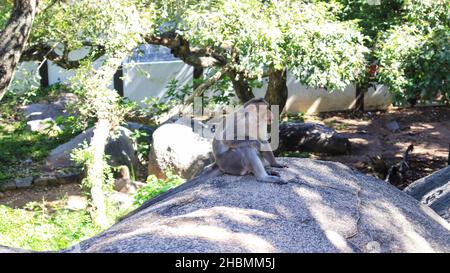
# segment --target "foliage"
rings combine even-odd
[[[450,0],[382,0],[376,5],[375,1],[357,0],[337,0],[333,3],[341,6],[342,13],[338,16],[342,20],[355,20],[359,25],[363,33],[368,36],[366,45],[372,49],[368,57],[369,63],[376,65],[378,69],[375,80],[388,86],[396,104],[403,104],[407,101],[414,104],[418,100],[433,100],[441,94],[443,100],[448,100],[450,67],[449,37],[450,33]]]
[[[406,24],[399,26],[394,26],[381,37],[376,50],[376,55],[379,59],[380,65],[378,80],[388,86],[397,103],[414,102],[421,100],[430,101],[443,94],[442,99],[448,101],[450,93],[450,1],[443,0],[441,1],[412,1],[405,8],[409,11],[405,15]]]
[[[284,157],[288,157],[303,158],[309,158],[311,156],[309,152],[299,151],[285,151],[280,153],[276,156]]]
[[[13,209],[0,204],[0,245],[36,250],[59,250],[67,247],[84,239],[91,237],[100,232],[93,224],[88,213],[84,211],[72,211],[64,209],[53,208],[54,212],[47,211],[45,204],[33,203],[27,205],[28,210],[22,209]]]
[[[61,86],[54,85],[47,88],[39,89],[34,89],[19,95],[10,90],[6,94],[0,106],[0,181],[11,179],[17,177],[32,175],[39,172],[36,165],[24,166],[23,162],[29,160],[37,162],[45,158],[50,152],[53,149],[72,138],[79,131],[74,127],[67,126],[56,136],[50,139],[47,134],[33,132],[28,129],[25,118],[20,110],[21,105],[28,103],[40,102],[50,100],[58,95],[61,90]]]
[[[138,158],[141,163],[145,164],[146,161],[150,150],[150,137],[149,133],[143,130],[142,130],[137,129],[132,132],[131,139],[133,139],[136,144],[137,142],[137,152]]]
[[[283,122],[304,122],[304,113],[300,112],[298,113],[282,113],[280,117]]]
[[[165,173],[166,179],[159,179],[154,175],[150,175],[147,179],[147,184],[139,189],[138,190],[134,197],[134,204],[140,206],[146,201],[174,187],[175,187],[184,182],[184,180],[180,176],[176,175],[171,171],[166,171]]]
[[[206,48],[223,48],[227,50],[224,54],[228,60],[234,62],[234,69],[245,72],[247,79],[257,78],[261,79],[268,66],[279,70],[287,66],[296,77],[303,83],[315,86],[322,86],[332,90],[338,90],[356,79],[364,70],[366,48],[363,44],[364,38],[352,22],[339,22],[330,10],[328,6],[318,2],[294,1],[268,1],[246,0],[244,1],[199,1],[195,4],[191,1],[157,1],[158,13],[158,22],[164,23],[169,28],[173,28],[195,46]],[[239,55],[238,61],[233,60],[233,51]]]
[[[10,13],[11,13],[13,5],[12,1],[8,0],[0,0],[0,29],[3,29],[6,24],[7,20],[8,21]]]
[[[152,14],[152,5],[145,5],[145,1],[133,0],[103,0],[93,1],[89,0],[71,1],[51,1],[49,0],[40,2],[40,11],[35,20],[29,41],[29,45],[40,43],[51,43],[54,45],[58,44],[62,46],[62,50],[68,51],[77,50],[84,46],[99,45],[105,46],[105,52],[114,52],[118,50],[131,50],[135,48],[135,42],[140,41],[140,35],[150,33]]]
[[[85,172],[87,167],[94,159],[92,153],[92,147],[88,145],[88,144],[85,140],[79,147],[72,150],[71,156],[71,160],[75,162],[77,165],[82,166]],[[104,169],[103,167],[104,174],[103,172],[104,181],[103,186],[105,191],[111,191],[114,179],[113,178],[113,174],[112,169],[107,162],[108,160],[108,156],[104,155],[103,161]],[[87,178],[83,178],[82,185],[85,190],[87,195],[90,195],[88,190],[92,187],[92,182]]]

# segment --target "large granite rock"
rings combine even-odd
[[[109,156],[109,164],[112,166],[116,166],[125,165],[131,169],[137,170],[138,166],[138,159],[136,153],[136,148],[130,136],[132,132],[126,128],[122,127],[118,127],[115,132],[109,137],[108,142],[105,148],[105,154]],[[48,169],[52,169],[71,168],[75,166],[75,164],[71,159],[70,155],[73,149],[78,148],[85,141],[89,144],[93,136],[93,128],[91,128],[77,136],[68,142],[64,143],[52,150],[48,157],[46,159],[46,165]]]
[[[165,178],[165,170],[171,169],[174,173],[179,175],[184,178],[188,179],[200,173],[205,166],[213,162],[213,158],[211,144],[211,140],[203,137],[192,130],[191,126],[183,123],[169,123],[161,126],[155,130],[152,136],[152,144],[150,150],[148,168],[149,174],[153,174],[160,178]]]
[[[450,167],[447,167],[429,175],[418,180],[417,180],[404,189],[404,191],[418,200],[423,204],[427,205],[435,211],[441,216],[448,221],[450,221]]]
[[[302,159],[282,158],[281,162],[287,164],[289,168],[281,169],[279,174],[286,179],[296,178],[296,182],[282,185],[257,182],[253,176],[238,177],[225,175],[204,181],[174,195],[168,194],[165,199],[118,223],[99,235],[70,248],[64,252],[268,252],[450,252],[450,225],[429,208],[393,186],[373,177],[364,175],[338,163]]]

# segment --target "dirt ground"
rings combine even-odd
[[[352,151],[349,155],[333,156],[311,155],[313,158],[340,162],[364,173],[384,179],[388,168],[392,165],[401,161],[404,152],[410,144],[414,144],[414,149],[410,156],[410,168],[404,180],[395,186],[403,188],[413,181],[429,174],[446,166],[449,154],[450,134],[450,107],[418,107],[416,108],[393,109],[385,111],[367,112],[362,114],[356,114],[349,112],[324,113],[316,116],[306,116],[304,120],[322,123],[335,129],[349,138],[352,144]],[[59,205],[67,198],[81,196],[80,184],[68,184],[54,187],[39,187],[23,190],[15,190],[0,194],[0,204],[16,208],[22,208],[29,202],[35,201],[40,203],[44,200],[48,206]],[[396,121],[401,129],[394,133],[385,126],[391,121]]]
[[[79,184],[62,184],[62,185],[43,187],[35,187],[27,189],[14,190],[5,192],[0,195],[0,205],[5,205],[12,208],[24,208],[29,202],[45,203],[45,206],[50,209],[55,206],[58,207],[66,207],[68,200],[74,199],[78,199],[83,198],[81,188]]]
[[[315,116],[306,116],[306,121],[320,122],[335,129],[349,138],[352,145],[351,154],[338,156],[323,156],[313,155],[313,158],[340,162],[368,174],[384,179],[388,168],[393,165],[400,162],[409,144],[414,144],[414,149],[410,154],[410,169],[403,180],[399,182],[396,186],[402,189],[412,182],[446,166],[449,154],[450,136],[450,107],[421,107],[398,109],[392,109],[384,111],[369,112],[358,114],[347,112],[325,113]],[[386,125],[392,121],[396,121],[399,126],[399,130],[395,132],[389,130]]]

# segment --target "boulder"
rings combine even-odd
[[[348,138],[338,133],[333,129],[317,123],[302,123],[286,122],[279,125],[279,140],[280,140],[278,152],[287,151],[304,151],[321,153],[333,155],[341,154],[345,154],[349,152],[351,147]]]
[[[64,252],[265,252],[450,252],[450,225],[432,210],[398,189],[376,178],[359,173],[339,163],[312,160],[308,159],[280,158],[281,163],[287,164],[289,168],[279,170],[281,176],[287,180],[294,179],[290,183],[283,185],[258,182],[253,176],[243,176],[239,177],[225,175],[190,184],[186,189],[172,195],[170,191],[161,200],[132,216],[114,225],[99,235],[65,250]]]
[[[105,150],[106,155],[109,155],[109,164],[112,166],[116,166],[125,165],[129,168],[134,168],[136,171],[138,167],[138,159],[136,153],[136,148],[131,138],[131,131],[123,127],[118,127],[114,134],[109,137]],[[91,128],[77,136],[68,142],[64,143],[52,150],[46,160],[46,164],[47,168],[52,170],[64,168],[71,168],[75,167],[75,163],[71,159],[70,155],[73,149],[77,148],[85,141],[89,144],[93,136],[93,128]]]
[[[153,134],[154,130],[152,127],[144,125],[134,122],[126,122],[123,126],[131,131],[133,131],[137,130],[146,132],[150,137]]]
[[[47,104],[33,104],[27,105],[23,108],[28,127],[31,131],[43,133],[48,126],[47,121],[55,121],[58,116],[68,116],[64,109],[64,107],[59,104],[53,103],[49,103]]]
[[[0,182],[0,191],[6,191],[13,190],[17,188],[15,181],[7,181],[5,182]]]
[[[412,196],[424,204],[427,205],[435,211],[441,216],[448,221],[450,221],[450,167],[447,167],[440,170],[420,179],[415,181],[404,189],[404,192]]]
[[[44,132],[47,126],[47,121],[55,121],[58,116],[62,116],[66,117],[70,114],[65,110],[66,106],[70,103],[74,103],[77,99],[76,95],[71,93],[60,93],[57,98],[54,102],[46,103],[39,103],[27,105],[24,106],[23,109],[27,122],[28,127],[31,131]]]
[[[33,177],[27,177],[23,178],[19,178],[15,179],[15,183],[17,188],[19,189],[30,188],[32,185],[33,181]]]
[[[201,172],[205,166],[213,162],[211,140],[205,138],[194,132],[191,127],[185,124],[179,123],[174,124],[170,123],[161,126],[154,131],[152,138],[152,144],[150,149],[148,170],[149,174],[153,174],[160,178],[165,178],[164,171],[170,169],[175,173],[184,178],[188,179],[193,177]]]

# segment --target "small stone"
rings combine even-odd
[[[29,165],[33,162],[32,159],[27,159],[21,162],[25,165]]]
[[[5,191],[12,190],[17,188],[15,181],[7,181],[9,182],[0,183],[0,191]]]
[[[20,189],[21,188],[30,188],[33,182],[33,177],[26,177],[24,178],[19,178],[15,180],[16,187]]]
[[[400,131],[400,127],[397,121],[393,120],[391,121],[386,124],[386,128],[393,133],[399,132]]]
[[[57,182],[59,184],[80,183],[82,177],[81,174],[77,173],[69,173],[67,174],[60,174],[56,176]]]
[[[1,191],[0,194],[0,199],[4,197],[4,195]]]
[[[37,186],[41,186],[56,185],[57,183],[57,178],[54,176],[45,176],[37,178],[33,181],[33,184]]]
[[[381,246],[379,242],[375,241],[369,241],[371,242],[367,243],[366,247],[366,251],[370,253],[381,253]]]
[[[132,207],[134,200],[135,199],[131,196],[124,193],[118,192],[114,192],[109,194],[108,198],[113,205],[114,206],[119,210],[127,209]]]
[[[66,208],[70,210],[82,210],[86,209],[88,203],[86,197],[80,196],[74,196],[74,195],[68,197]]]

